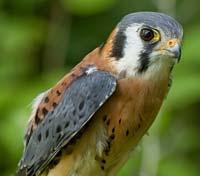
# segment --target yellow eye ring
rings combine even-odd
[[[141,39],[147,42],[152,42],[152,43],[156,42],[160,40],[160,35],[158,31],[150,28],[143,28],[142,30],[141,28],[140,35]]]

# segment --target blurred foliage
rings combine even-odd
[[[86,15],[96,14],[96,13],[107,10],[108,9],[111,7],[112,7],[116,0],[63,0],[64,6],[68,10],[73,14]]]
[[[118,175],[119,176],[199,176],[200,156],[200,142],[199,138],[200,128],[200,68],[200,53],[199,49],[200,43],[200,26],[199,22],[200,14],[200,8],[198,0],[173,0],[169,1],[161,0],[142,1],[126,0],[122,1],[116,0],[63,0],[59,1],[47,0],[10,0],[12,1],[0,0],[0,7],[0,90],[0,176],[7,176],[12,175],[15,171],[18,161],[22,153],[23,147],[22,139],[30,111],[30,105],[33,98],[40,92],[50,87],[74,66],[84,55],[103,42],[122,16],[128,13],[136,11],[161,11],[175,16],[184,26],[185,34],[182,61],[175,67],[173,85],[158,117],[149,132],[149,136],[145,136],[143,141],[131,155],[130,159],[122,169]]]

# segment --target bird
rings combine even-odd
[[[18,165],[17,174],[19,176],[113,176],[117,174],[120,169],[128,159],[131,153],[148,130],[154,121],[170,89],[172,80],[172,71],[175,65],[180,61],[183,36],[183,29],[181,24],[172,17],[163,13],[155,12],[135,12],[124,16],[111,33],[105,43],[92,51],[54,86],[41,94],[34,100],[32,111],[27,127],[24,143],[24,151],[21,159]]]

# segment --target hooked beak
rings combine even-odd
[[[176,58],[176,60],[177,58],[179,63],[181,56],[181,47],[177,42],[175,45],[171,47],[166,49],[166,51],[168,51],[171,55],[172,53],[172,57]]]
[[[167,55],[168,55],[173,58],[177,59],[178,63],[180,61],[181,55],[181,47],[180,40],[175,38],[168,40],[167,43],[166,43],[159,48],[158,50],[163,51],[165,51]]]

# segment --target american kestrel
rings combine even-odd
[[[136,146],[151,125],[155,118],[169,89],[169,85],[171,81],[171,72],[175,63],[180,61],[183,30],[180,24],[171,17],[161,13],[149,12],[139,12],[126,15],[113,31],[105,43],[105,44],[97,48],[90,53],[52,88],[41,94],[35,100],[33,106],[33,111],[30,119],[25,137],[25,149],[21,160],[19,164],[18,175],[21,176],[114,176],[128,158],[129,154]]]

